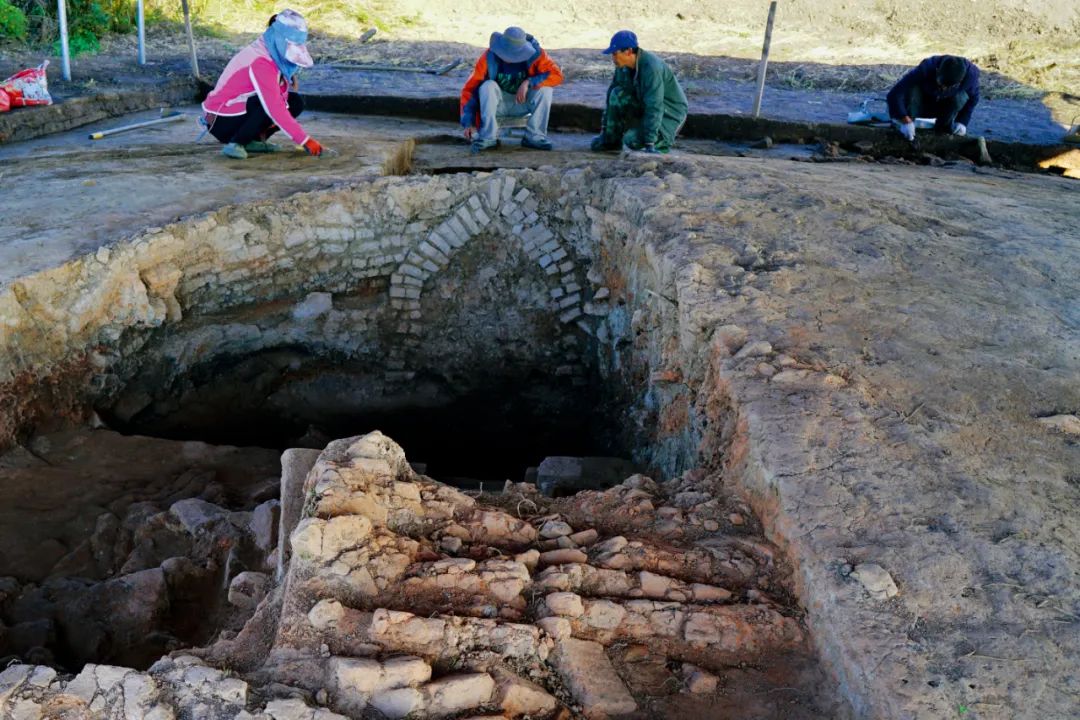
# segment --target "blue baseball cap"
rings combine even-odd
[[[601,54],[612,54],[618,51],[639,48],[638,40],[634,32],[627,30],[620,30],[614,34],[610,42],[610,46],[605,50]]]

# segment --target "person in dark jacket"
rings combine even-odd
[[[538,41],[519,27],[508,27],[504,33],[495,32],[490,36],[489,49],[478,59],[472,74],[463,87],[460,98],[460,120],[466,139],[472,141],[471,152],[476,153],[498,145],[498,118],[529,116],[522,145],[530,149],[551,150],[552,146],[547,134],[553,88],[561,84],[563,77],[561,69],[541,47]]]
[[[965,135],[973,112],[980,99],[979,88],[979,69],[967,59],[958,56],[942,55],[925,58],[917,67],[905,74],[889,92],[887,98],[890,117],[900,133],[910,141],[914,141],[915,133],[914,118],[919,117],[932,117],[936,119],[934,131],[939,134]]]
[[[667,153],[671,148],[688,114],[688,101],[675,75],[661,58],[640,48],[635,33],[623,29],[613,36],[608,48],[602,53],[611,55],[616,68],[607,96],[600,135],[593,139],[591,147],[594,151],[621,149],[623,145],[635,150],[643,150],[650,153]]]

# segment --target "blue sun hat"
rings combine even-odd
[[[286,80],[290,80],[300,67],[310,67],[314,64],[306,47],[307,31],[306,21],[297,11],[287,9],[279,12],[271,25],[263,34],[263,38],[270,55]]]
[[[502,61],[509,63],[518,63],[527,61],[534,55],[536,51],[528,36],[521,27],[510,26],[503,33],[495,32],[490,36],[489,47]]]
[[[629,30],[620,30],[614,34],[607,49],[601,52],[604,54],[609,55],[619,51],[638,48],[639,46],[637,37],[635,33]]]

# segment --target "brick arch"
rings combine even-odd
[[[502,225],[503,233],[519,241],[525,253],[548,277],[551,308],[557,313],[561,322],[583,333],[592,335],[592,327],[585,319],[582,289],[578,281],[578,265],[557,235],[542,222],[538,214],[539,205],[529,189],[519,186],[514,176],[495,174],[471,196],[461,203],[410,252],[390,276],[390,305],[397,318],[395,330],[397,339],[388,359],[391,373],[398,379],[409,379],[405,359],[419,346],[423,328],[420,322],[421,302],[426,282],[449,266],[454,254],[480,233]]]

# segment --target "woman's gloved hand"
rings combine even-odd
[[[313,138],[310,138],[302,145],[309,155],[316,156],[320,156],[323,152],[324,149],[318,141]]]

